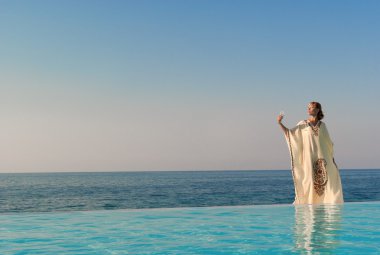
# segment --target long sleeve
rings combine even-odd
[[[302,154],[303,147],[302,126],[302,121],[295,126],[295,127],[291,128],[286,132],[285,136],[290,154],[293,166],[302,164],[302,158],[303,152]]]
[[[303,203],[303,197],[304,191],[302,185],[302,181],[304,174],[302,170],[303,158],[303,137],[302,132],[303,122],[301,121],[294,127],[287,130],[285,136],[289,151],[291,160],[291,168],[293,179],[295,186],[295,200],[294,204]]]

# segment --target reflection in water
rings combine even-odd
[[[343,204],[323,204],[315,205],[307,204],[305,205],[295,205],[295,215],[294,238],[295,250],[303,254],[307,254],[332,253],[339,245],[339,238],[341,226],[341,215]]]

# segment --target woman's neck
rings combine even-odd
[[[311,122],[317,122],[318,120],[319,119],[315,116],[310,116],[308,120]]]

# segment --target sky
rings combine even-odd
[[[291,128],[307,116],[307,104],[311,101],[319,101],[325,114],[324,120],[334,143],[335,160],[340,169],[380,168],[379,135],[380,120],[378,116],[380,87],[380,2],[375,0],[359,1],[331,1],[263,0],[259,1],[177,0],[96,1],[92,0],[40,1],[0,1],[0,172],[133,171],[212,170],[290,170],[290,157],[284,136],[276,120],[279,111],[285,111],[284,125]]]

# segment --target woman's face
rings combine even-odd
[[[316,108],[316,106],[312,104],[309,104],[308,107],[308,114],[312,116],[316,116],[318,114],[319,110],[320,109]]]

